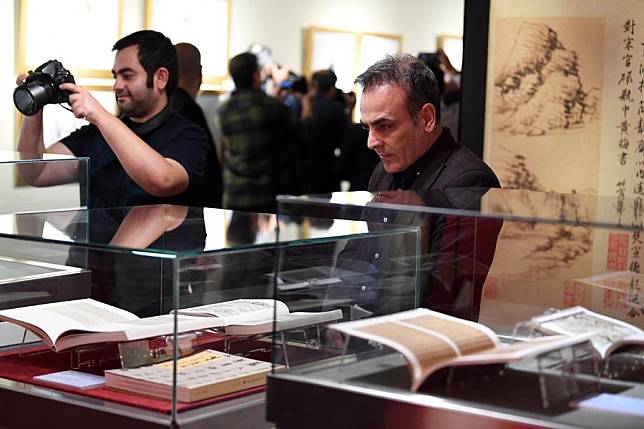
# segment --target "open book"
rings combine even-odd
[[[575,336],[550,336],[503,346],[496,334],[488,328],[478,323],[460,319],[423,308],[418,309],[362,320],[329,325],[329,329],[334,329],[349,335],[377,342],[390,347],[401,353],[407,362],[412,382],[411,390],[417,390],[430,374],[442,368],[453,366],[510,363],[589,340],[587,335]]]
[[[54,350],[59,351],[81,345],[106,342],[124,342],[164,335],[172,335],[174,331],[174,314],[142,318],[124,310],[90,299],[76,300],[23,307],[0,311],[0,319],[19,325],[36,334]],[[270,299],[241,299],[179,310],[177,315],[178,333],[213,328],[221,328],[231,335],[263,333],[271,332],[276,311],[278,316],[278,328],[285,329],[336,320],[343,316],[340,310],[317,313],[303,313],[300,318],[297,313],[289,313],[288,307],[282,302]],[[284,318],[284,324],[279,323],[280,317]]]
[[[548,334],[573,335],[583,333],[592,333],[590,340],[600,356],[604,359],[616,350],[624,346],[640,345],[644,347],[644,331],[635,326],[619,320],[593,312],[583,307],[577,306],[558,311],[552,314],[534,317],[530,321],[530,325],[534,328]]]
[[[178,359],[176,363],[177,373],[177,400],[181,402],[191,402],[264,385],[266,381],[266,374],[271,371],[271,363],[256,360],[212,350],[206,350],[194,355]],[[105,371],[105,383],[108,388],[127,391],[172,400],[173,371],[173,361],[130,369],[117,369]]]
[[[227,335],[249,335],[269,333],[275,328],[276,331],[283,331],[306,326],[317,325],[343,318],[342,311],[338,309],[322,312],[290,312],[286,304],[278,300],[262,299],[239,299],[237,300],[181,309],[177,312],[183,316],[206,317],[215,317],[232,322],[221,325]]]

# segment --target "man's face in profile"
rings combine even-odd
[[[428,135],[423,129],[422,124],[414,124],[406,103],[406,96],[404,90],[396,85],[385,84],[370,88],[363,93],[360,106],[361,110],[361,122],[369,131],[368,147],[376,152],[382,160],[386,173],[392,173],[404,171],[419,158],[429,147]]]
[[[113,87],[120,112],[132,118],[146,118],[153,109],[161,94],[154,87],[150,88],[146,86],[147,73],[138,60],[138,46],[134,45],[117,51],[112,72],[115,79]]]

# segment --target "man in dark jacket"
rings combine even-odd
[[[179,113],[203,129],[208,140],[208,152],[206,162],[206,173],[204,179],[204,190],[201,201],[196,201],[195,205],[207,207],[221,207],[222,189],[222,174],[217,152],[217,148],[202,109],[196,101],[202,81],[201,53],[194,45],[187,43],[179,43],[175,45],[179,67],[177,87],[172,95],[170,102],[175,112]]]
[[[368,147],[379,155],[381,162],[373,171],[369,186],[370,191],[397,190],[411,190],[422,191],[462,187],[500,187],[499,182],[492,170],[466,147],[453,139],[449,130],[440,125],[440,94],[437,82],[431,70],[419,59],[408,54],[387,57],[371,66],[355,80],[364,89],[361,101],[362,122],[369,131]]]
[[[460,317],[477,320],[483,284],[493,257],[497,237],[501,227],[501,221],[480,219],[475,216],[443,214],[423,206],[476,211],[479,198],[490,188],[500,187],[499,182],[492,170],[479,158],[463,145],[453,139],[449,130],[440,126],[440,95],[437,82],[432,72],[422,61],[410,55],[387,56],[372,66],[355,80],[365,88],[361,100],[362,124],[369,130],[368,147],[376,152],[381,160],[372,173],[368,190],[377,192],[374,202],[388,204],[386,208],[377,205],[365,208],[361,218],[369,222],[370,232],[382,229],[381,224],[415,225],[420,227],[420,259],[414,254],[415,243],[406,236],[371,240],[346,247],[338,258],[337,267],[358,269],[374,278],[373,282],[354,285],[350,281],[334,297],[350,298],[367,313],[383,314],[413,308],[417,301],[423,306]],[[414,280],[416,268],[420,273],[418,285]]]

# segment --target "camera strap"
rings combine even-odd
[[[147,121],[143,123],[138,123],[131,120],[128,116],[122,115],[121,119],[136,135],[141,136],[145,135],[155,130],[165,123],[172,113],[173,111],[169,103],[163,110],[153,117]]]

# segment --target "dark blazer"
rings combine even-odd
[[[420,275],[419,301],[422,306],[467,319],[477,320],[483,285],[493,257],[502,222],[469,216],[461,216],[418,211],[382,209],[366,207],[362,218],[369,223],[369,231],[377,231],[382,223],[420,226],[420,260],[408,252],[414,247],[406,241],[410,237],[390,237],[348,247],[338,256],[338,266],[355,268],[366,264],[378,275],[377,280],[352,295],[362,308],[382,314],[412,308],[415,282],[406,279],[392,262],[404,260],[411,268],[417,262]],[[373,192],[401,188],[413,191],[430,207],[477,210],[479,200],[489,188],[500,187],[499,181],[491,169],[465,146],[455,141],[446,127],[437,140],[424,155],[399,176],[397,185],[394,175],[385,172],[382,162],[375,167],[370,180],[369,190]],[[375,253],[380,257],[373,259]]]
[[[221,203],[223,187],[222,178],[222,170],[217,155],[217,149],[202,109],[191,97],[186,91],[181,88],[177,87],[173,93],[170,101],[174,111],[182,115],[203,129],[207,134],[209,148],[206,161],[206,169],[205,182],[202,188],[200,206],[209,207],[221,207]]]
[[[444,128],[442,133],[436,141],[419,161],[408,168],[408,170],[417,167],[419,174],[409,189],[416,191],[421,195],[429,190],[444,190],[450,188],[466,188],[470,187],[491,188],[501,187],[498,179],[489,166],[462,144],[455,141],[448,128]],[[381,161],[374,169],[369,184],[369,191],[393,190],[393,175],[386,172]]]

